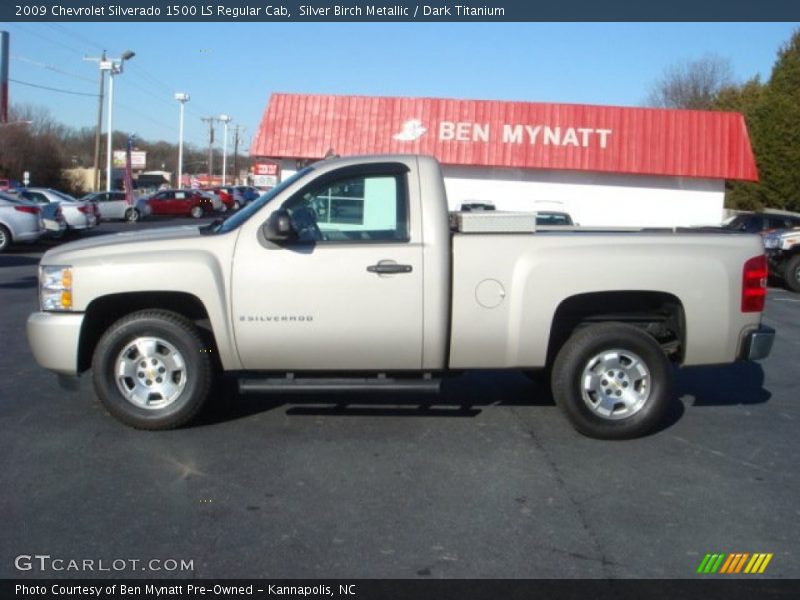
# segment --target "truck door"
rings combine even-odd
[[[277,245],[264,239],[262,232],[254,227],[245,228],[238,239],[234,260],[232,288],[233,325],[240,357],[247,369],[306,370],[417,370],[421,368],[423,325],[423,251],[420,224],[410,217],[412,202],[419,211],[417,186],[408,186],[408,168],[403,164],[377,163],[339,169],[316,178],[282,204],[289,214],[298,239]]]

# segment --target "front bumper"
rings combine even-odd
[[[40,366],[62,375],[78,375],[78,357],[80,333],[84,317],[84,313],[69,313],[37,312],[30,315],[27,322],[27,337],[35,359]]]
[[[739,360],[757,360],[765,358],[770,354],[774,341],[776,331],[772,328],[764,325],[760,325],[757,329],[749,332],[745,335],[741,347]]]

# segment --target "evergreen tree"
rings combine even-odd
[[[756,149],[761,183],[761,193],[765,206],[800,210],[800,30],[796,30],[787,44],[780,50],[770,78],[765,88],[762,100],[756,109],[754,119],[754,144]]]

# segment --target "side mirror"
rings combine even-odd
[[[266,240],[274,242],[284,242],[296,239],[297,235],[292,225],[289,213],[284,209],[280,209],[273,212],[262,227],[262,232]]]

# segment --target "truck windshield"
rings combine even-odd
[[[266,192],[224,221],[211,228],[211,233],[226,233],[237,228],[277,196],[285,189],[312,171],[314,167],[310,166],[299,171],[270,190]]]

